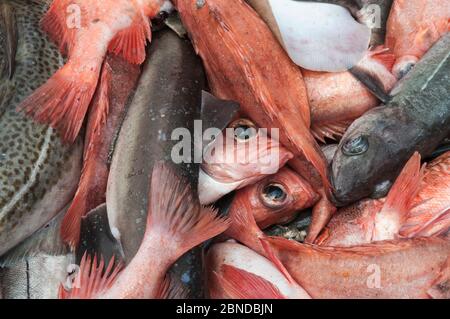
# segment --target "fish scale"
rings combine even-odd
[[[17,31],[17,52],[15,56],[15,70],[11,79],[3,77],[0,83],[0,229],[0,255],[33,233],[51,219],[70,199],[77,182],[80,169],[81,149],[79,142],[74,146],[63,145],[57,133],[52,129],[34,122],[15,110],[19,103],[43,83],[63,64],[63,59],[55,45],[49,42],[39,27],[39,22],[48,5],[41,1],[29,0],[15,0],[13,1],[1,1],[0,5],[11,5],[14,9]],[[2,65],[6,59],[5,42],[8,36],[2,27],[1,32],[0,59]],[[44,207],[49,199],[47,195],[55,191],[59,191],[57,200],[49,207]]]

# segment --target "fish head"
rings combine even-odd
[[[395,123],[383,122],[376,122],[376,108],[361,118],[355,121],[350,127],[341,141],[336,152],[331,165],[331,180],[333,187],[333,198],[336,205],[343,206],[350,204],[369,196],[376,198],[385,196],[391,185],[393,165],[395,165],[395,152],[390,151],[396,148],[395,133],[391,128]]]
[[[259,227],[263,229],[275,224],[284,224],[295,218],[297,212],[312,206],[317,199],[317,195],[307,181],[306,181],[299,175],[287,167],[283,167],[277,174],[265,178],[259,182],[238,191],[235,196],[235,201],[243,201],[244,206],[252,212]]]
[[[263,129],[258,129],[252,121],[245,119],[239,119],[234,122],[211,142],[205,150],[199,178],[199,195],[202,204],[210,204],[228,193],[254,183],[269,175],[277,173],[279,169],[285,165],[287,161],[293,158],[292,154],[276,140],[267,135],[267,131]]]

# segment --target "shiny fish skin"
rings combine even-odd
[[[61,144],[59,137],[53,129],[37,124],[15,111],[16,106],[28,95],[56,71],[63,61],[55,46],[49,42],[39,27],[39,19],[45,11],[46,5],[38,1],[15,0],[7,2],[14,7],[18,35],[14,74],[10,80],[3,78],[0,84],[0,256],[44,225],[66,205],[75,191],[81,169],[81,147],[80,142],[71,147]],[[0,60],[5,59],[4,42],[0,46]]]
[[[405,78],[393,89],[391,101],[385,106],[376,108],[370,111],[353,123],[344,136],[332,164],[332,180],[335,190],[334,194],[338,204],[349,204],[375,193],[377,197],[384,196],[388,189],[387,185],[395,179],[403,166],[415,151],[419,151],[424,159],[431,154],[434,150],[450,133],[450,88],[448,84],[450,80],[450,32],[438,42]],[[347,145],[347,153],[354,156],[345,155],[344,150]],[[363,149],[362,153],[358,155],[358,148]],[[383,192],[378,191],[385,187]]]

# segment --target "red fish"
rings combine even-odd
[[[316,241],[317,244],[329,246],[350,246],[368,243],[377,240],[392,239],[396,237],[425,237],[443,234],[450,229],[450,181],[449,177],[450,157],[450,151],[432,162],[424,170],[420,171],[420,156],[416,153],[407,164],[386,198],[378,200],[367,199],[340,210],[332,219],[326,228]]]
[[[288,160],[292,159],[293,155],[276,140],[273,139],[256,127],[254,123],[246,119],[239,119],[230,124],[229,128],[225,130],[223,136],[219,136],[207,147],[205,152],[204,161],[201,166],[199,178],[198,189],[201,204],[205,205],[210,204],[234,190],[243,188],[248,185],[254,184],[267,176],[276,173],[279,169],[285,165]]]
[[[289,168],[282,168],[277,174],[268,177],[256,184],[248,186],[237,192],[228,211],[231,224],[225,234],[233,238],[262,255],[266,255],[266,252],[259,239],[265,236],[261,230],[276,224],[281,224],[289,222],[296,216],[297,212],[310,207],[318,200],[318,196],[307,182]]]
[[[200,2],[193,0],[176,0],[175,5],[197,51],[202,58],[206,69],[212,91],[220,98],[238,102],[244,114],[252,119],[261,128],[279,128],[280,142],[296,156],[305,157],[319,173],[325,187],[329,187],[326,162],[320,149],[310,132],[310,110],[306,88],[300,69],[294,64],[265,23],[251,7],[242,0],[211,0]]]
[[[101,77],[99,89],[94,97],[91,109],[89,113],[86,138],[85,137],[84,165],[78,189],[62,223],[61,232],[63,240],[76,248],[79,243],[81,218],[91,210],[105,202],[107,182],[109,170],[108,159],[113,140],[125,113],[127,100],[137,81],[140,71],[138,66],[131,65],[120,58],[109,56],[104,66]]]
[[[205,241],[225,231],[228,226],[228,221],[217,216],[215,212],[208,208],[202,208],[194,196],[188,182],[180,177],[166,164],[160,162],[155,165],[152,176],[150,188],[147,227],[143,241],[136,255],[124,269],[113,268],[112,263],[103,275],[103,267],[98,267],[95,263],[91,266],[87,262],[81,265],[80,271],[73,283],[77,285],[70,292],[61,287],[60,292],[60,298],[111,298],[115,299],[132,298],[155,298],[162,297],[168,286],[166,274],[171,265],[186,252]]]
[[[379,242],[367,245],[350,247],[322,247],[303,244],[282,238],[270,238],[266,240],[277,253],[278,257],[298,284],[310,294],[312,298],[442,298],[446,299],[450,298],[450,238],[432,238],[403,239]]]
[[[393,70],[394,75],[401,79],[446,32],[450,31],[450,2],[446,0],[395,0],[393,4],[387,25],[386,46],[392,50],[396,57],[396,61]]]
[[[288,281],[269,260],[246,247],[231,241],[216,244],[210,248],[205,258],[206,280],[207,291],[210,298],[215,299],[309,299],[310,297],[307,292],[296,283]]]
[[[150,23],[149,18],[153,18],[169,3],[164,0],[104,0],[100,1],[84,0],[54,0],[42,22],[43,29],[59,44],[62,51],[68,55],[68,61],[59,71],[20,105],[18,109],[23,110],[39,122],[49,124],[61,133],[63,140],[73,142],[78,134],[97,86],[103,62],[108,51],[123,56],[129,63],[140,64],[145,60],[145,48],[147,40],[151,39]]]

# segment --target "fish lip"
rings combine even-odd
[[[338,199],[335,194],[336,189],[334,181],[334,176],[331,172],[331,174],[329,174],[329,179],[332,186],[332,190],[329,193],[329,198],[334,205],[338,207],[342,207],[347,205],[343,202]]]

